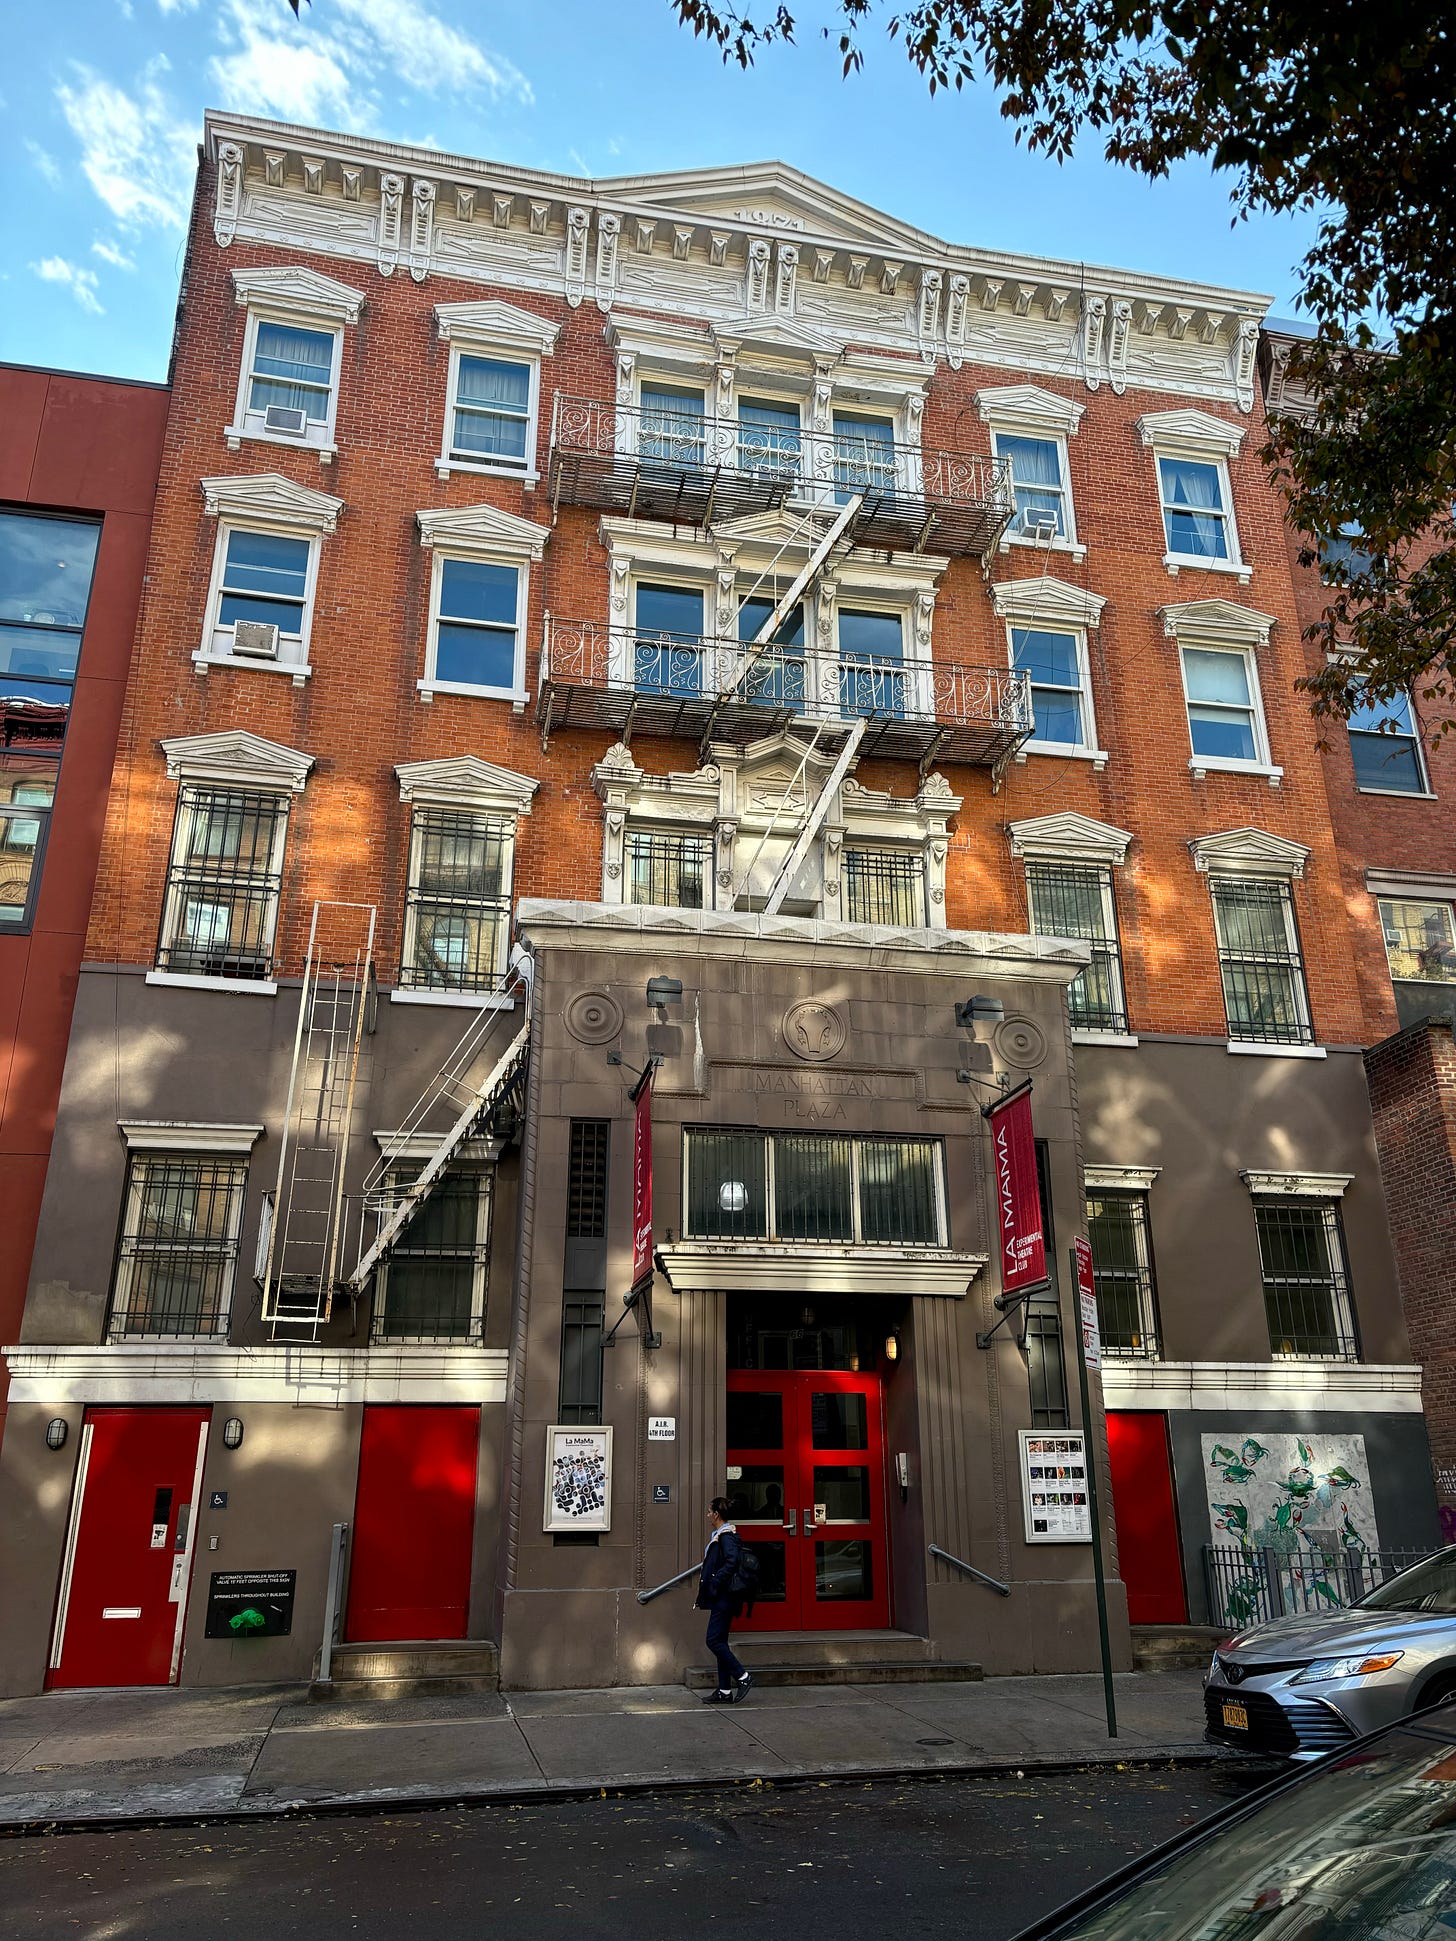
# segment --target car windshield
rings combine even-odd
[[[1358,1601],[1357,1609],[1378,1611],[1456,1615],[1456,1550],[1448,1550],[1431,1557],[1390,1579]]]
[[[1450,1911],[1456,1904],[1456,1740],[1445,1734],[1403,1729],[1283,1793],[1234,1825],[1169,1861],[1095,1911],[1054,1931],[1056,1941],[1262,1941],[1262,1937],[1319,1937],[1319,1941],[1434,1940],[1450,1935]]]

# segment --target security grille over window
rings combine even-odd
[[[110,1337],[212,1335],[226,1330],[236,1260],[247,1166],[241,1161],[164,1156],[132,1158],[109,1328]]]
[[[593,1423],[601,1421],[607,1179],[610,1126],[606,1121],[575,1120],[571,1123],[566,1208],[566,1273],[563,1299],[558,1420],[564,1423]]]
[[[1291,1044],[1314,1042],[1290,888],[1286,882],[1212,877],[1211,884],[1229,1037],[1237,1041]]]
[[[1350,1302],[1342,1233],[1337,1208],[1328,1202],[1293,1200],[1256,1200],[1254,1204],[1271,1349],[1275,1358],[1359,1359],[1359,1350]]]
[[[515,824],[512,819],[417,806],[413,818],[400,984],[409,988],[476,990],[488,988],[504,966],[510,911],[510,892]]]
[[[479,1340],[484,1322],[492,1178],[461,1168],[448,1172],[402,1230],[388,1261],[377,1277],[371,1334],[375,1340]],[[403,1190],[411,1181],[409,1172],[392,1178]]]
[[[156,968],[174,973],[266,981],[273,973],[273,951],[288,808],[287,796],[187,785],[180,792]]]
[[[731,1130],[692,1130],[687,1133],[687,1235],[692,1238],[840,1242],[865,1245],[945,1246],[942,1159],[939,1141],[763,1133]]]
[[[701,910],[709,904],[706,887],[711,880],[711,844],[708,838],[644,832],[629,832],[626,845],[627,899],[630,903]]]
[[[610,1127],[607,1121],[575,1121],[571,1125],[566,1233],[570,1239],[603,1239],[606,1231],[606,1182]]]
[[[1159,1352],[1155,1285],[1146,1196],[1140,1193],[1098,1192],[1087,1196],[1088,1233],[1093,1255],[1094,1281],[1103,1351],[1110,1356],[1157,1358]]]
[[[1111,872],[1108,866],[1027,862],[1027,882],[1033,933],[1043,936],[1064,936],[1084,940],[1092,944],[1092,960],[1067,989],[1069,1014],[1072,1027],[1126,1034],[1128,1026]]]
[[[848,922],[890,925],[900,927],[923,927],[926,923],[924,858],[921,854],[846,847],[843,856],[844,909]]]

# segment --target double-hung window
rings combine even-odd
[[[333,456],[344,328],[357,322],[364,301],[362,292],[300,265],[234,270],[232,278],[237,301],[248,309],[234,421],[224,432],[229,447],[236,450],[244,437],[310,447],[327,463]]]
[[[923,928],[927,923],[924,855],[919,850],[895,850],[846,844],[842,859],[845,916],[849,922]]]
[[[1069,1021],[1074,1029],[1127,1034],[1128,1024],[1111,868],[1104,864],[1028,860],[1026,870],[1032,934],[1083,939],[1092,945],[1092,959],[1068,988]]]
[[[633,685],[638,692],[668,696],[697,696],[703,690],[704,630],[704,592],[699,588],[639,583],[635,590],[636,626],[634,641]]]
[[[801,603],[786,615],[774,635],[745,669],[743,688],[747,699],[764,705],[802,709],[806,700],[805,611]],[[775,602],[767,597],[752,596],[742,601],[738,616],[739,642],[747,646],[753,642],[773,613]]]
[[[705,399],[702,392],[644,383],[641,389],[637,448],[640,459],[671,466],[701,466],[705,461],[706,441]]]
[[[1432,1016],[1450,1017],[1456,1008],[1456,909],[1451,900],[1409,896],[1379,898],[1379,917],[1401,1026]]]
[[[1246,435],[1244,426],[1192,408],[1145,414],[1136,423],[1144,445],[1152,450],[1165,547],[1164,564],[1173,576],[1188,567],[1232,576],[1246,584],[1253,570],[1241,554],[1232,498],[1230,461],[1240,451]]]
[[[33,921],[50,820],[68,722],[100,532],[97,524],[14,511],[0,513],[0,933],[27,930]]]
[[[1087,1218],[1100,1332],[1104,1354],[1120,1358],[1159,1356],[1155,1277],[1150,1232],[1148,1197],[1145,1193],[1089,1190],[1087,1196]]]
[[[265,428],[276,433],[295,429],[301,434],[309,425],[324,427],[331,421],[337,339],[336,332],[310,329],[258,318],[253,335],[247,406],[248,415],[263,417]]]
[[[1271,1351],[1275,1358],[1357,1360],[1359,1351],[1350,1299],[1343,1238],[1337,1205],[1330,1201],[1280,1197],[1254,1200],[1254,1206]]]
[[[945,1246],[945,1217],[941,1144],[937,1140],[759,1132],[737,1129],[689,1129],[686,1135],[685,1233],[693,1238],[836,1242],[863,1245]]]
[[[835,411],[833,415],[834,475],[837,502],[842,504],[856,493],[879,495],[895,493],[897,480],[894,423],[892,419]]]
[[[108,1330],[112,1340],[140,1336],[207,1336],[226,1332],[236,1264],[247,1172],[245,1160],[178,1153],[136,1153],[131,1158]]]
[[[1029,676],[1034,717],[1033,746],[1089,748],[1096,740],[1090,729],[1090,684],[1084,635],[1078,632],[1014,626],[1011,631],[1012,668]]]
[[[1181,650],[1191,747],[1195,758],[1260,765],[1267,762],[1262,717],[1251,658],[1248,653],[1186,646]]]
[[[744,398],[738,405],[738,460],[740,470],[794,476],[798,473],[801,456],[800,415],[797,405]]]
[[[1407,693],[1398,693],[1383,700],[1367,700],[1362,696],[1347,720],[1357,788],[1363,792],[1426,794],[1426,782],[1412,704]]]
[[[427,683],[431,687],[456,688],[515,698],[524,685],[522,589],[523,570],[514,564],[436,554],[435,570],[435,608]]]
[[[1009,461],[1015,508],[1011,532],[1015,537],[1065,540],[1071,537],[1068,496],[1063,469],[1063,448],[1057,440],[1001,431],[994,432],[995,457]]]
[[[433,991],[478,991],[488,989],[506,969],[510,922],[515,826],[514,817],[419,805],[413,811],[402,957],[398,982],[406,989]]]
[[[530,469],[534,456],[529,435],[533,419],[533,383],[535,367],[529,363],[459,352],[454,361],[454,380],[447,459],[459,463],[522,474]]]
[[[627,832],[625,853],[626,901],[633,904],[690,909],[711,907],[712,840],[706,835],[634,829]]]
[[[1212,875],[1210,881],[1228,1034],[1231,1041],[1297,1046],[1314,1042],[1291,888],[1287,881]]]
[[[1159,456],[1158,471],[1167,550],[1170,555],[1192,561],[1229,561],[1232,555],[1226,473],[1218,463],[1181,457]]]
[[[290,533],[224,525],[219,534],[211,613],[203,654],[261,664],[271,663],[297,670],[307,666],[319,539]]]
[[[459,1165],[446,1171],[405,1226],[376,1277],[371,1326],[373,1340],[479,1341],[484,1327],[493,1177],[490,1171]],[[400,1194],[417,1177],[418,1165],[390,1172],[388,1188]]]
[[[157,956],[157,969],[177,975],[264,982],[273,976],[274,944],[289,805],[286,793],[185,783],[179,793]]]
[[[1363,544],[1363,530],[1357,522],[1346,522],[1335,534],[1320,538],[1317,547],[1322,579],[1330,583],[1338,576],[1340,584],[1369,571],[1373,555]]]
[[[883,715],[904,719],[907,711],[904,630],[902,614],[840,606],[837,615],[838,626],[840,710],[844,716]]]

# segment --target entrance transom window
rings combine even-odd
[[[942,1154],[938,1140],[811,1134],[771,1134],[745,1129],[690,1129],[685,1137],[685,1235],[692,1238],[935,1246],[946,1245]]]

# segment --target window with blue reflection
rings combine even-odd
[[[531,365],[475,356],[461,355],[458,361],[451,457],[524,469],[528,460],[527,441],[530,410]]]
[[[702,692],[704,597],[702,590],[664,585],[639,584],[636,589],[636,620],[634,662],[634,687],[640,692],[688,696]]]
[[[746,670],[744,683],[748,699],[768,706],[801,706],[805,698],[804,611],[802,604],[794,607]],[[741,602],[738,619],[739,641],[746,644],[753,641],[772,615],[775,603],[768,598],[753,596]]]
[[[901,615],[840,607],[838,614],[841,712],[847,715],[885,714],[901,719],[905,711],[904,642]]]
[[[1021,536],[1046,535],[1049,530],[1058,537],[1066,537],[1066,525],[1060,447],[1056,441],[998,432],[995,436],[996,457],[1009,460],[1015,503],[1013,531]]]
[[[235,529],[228,534],[217,625],[228,626],[239,620],[276,624],[283,636],[302,637],[310,546],[308,540],[275,534]]]
[[[704,455],[705,420],[705,402],[703,393],[643,384],[640,395],[641,407],[638,447],[639,455],[650,460],[671,464],[702,464]]]
[[[1076,634],[1048,630],[1015,628],[1012,632],[1013,666],[1030,677],[1034,716],[1034,741],[1073,746],[1085,745],[1080,645]]]
[[[438,681],[511,693],[518,690],[519,598],[519,569],[481,561],[444,558],[440,564],[439,600],[433,677]]]
[[[1357,787],[1362,790],[1425,794],[1425,781],[1418,750],[1418,737],[1409,696],[1401,692],[1384,700],[1361,700],[1347,719]]]
[[[320,423],[327,421],[335,341],[334,334],[261,321],[257,327],[248,409],[259,413],[273,406],[302,410],[310,421]]]
[[[1247,661],[1244,654],[1189,648],[1182,650],[1193,754],[1218,759],[1255,761],[1259,759],[1254,706]]]
[[[796,471],[800,453],[800,414],[797,406],[744,399],[738,406],[740,465],[746,470]]]
[[[892,420],[835,411],[833,418],[834,440],[834,468],[837,502],[843,503],[857,492],[893,492],[896,483],[894,429]]]
[[[1165,457],[1158,460],[1168,553],[1187,557],[1228,559],[1230,555],[1222,475],[1216,464],[1186,459]]]

